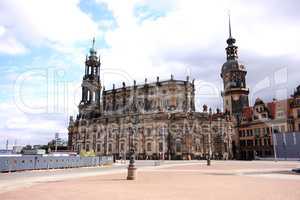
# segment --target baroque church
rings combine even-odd
[[[246,86],[245,77],[247,73],[244,66],[240,64],[238,60],[237,47],[231,34],[230,19],[229,22],[229,36],[226,49],[227,61],[222,65],[221,75],[224,85],[224,90],[222,94],[224,102],[224,113],[218,109],[214,112],[204,104],[202,111],[195,111],[195,82],[188,77],[184,80],[176,80],[172,74],[169,80],[160,80],[158,76],[156,82],[148,82],[146,78],[144,84],[136,84],[135,80],[131,86],[123,82],[122,87],[116,88],[114,84],[112,89],[108,90],[101,86],[100,74],[101,62],[93,43],[85,62],[85,72],[82,82],[82,97],[79,106],[79,113],[76,118],[70,117],[68,132],[68,145],[70,150],[79,152],[84,151],[93,151],[98,155],[112,155],[117,159],[128,157],[133,148],[136,159],[203,159],[209,156],[216,159],[231,159],[236,158],[238,153],[237,144],[236,123],[241,116],[243,108],[248,106],[248,95],[249,91]]]

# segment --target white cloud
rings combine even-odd
[[[159,12],[166,12],[161,17],[144,19],[140,23],[139,16],[134,15],[135,8],[140,5],[153,6],[149,1],[124,1],[98,0],[98,2],[105,3],[112,12],[116,20],[117,28],[107,32],[105,36],[106,41],[111,48],[102,50],[102,62],[104,67],[119,69],[124,71],[135,79],[143,81],[145,76],[152,80],[158,75],[168,79],[171,73],[180,78],[185,77],[186,67],[190,68],[192,77],[216,84],[221,83],[220,72],[221,66],[225,60],[225,54],[226,40],[228,36],[228,24],[227,11],[231,9],[233,35],[238,41],[240,60],[253,65],[256,60],[246,61],[249,57],[255,55],[259,61],[258,66],[264,66],[266,71],[273,71],[275,67],[284,66],[288,63],[280,63],[285,60],[278,61],[275,65],[269,65],[271,58],[275,59],[284,56],[297,57],[300,40],[297,36],[300,32],[299,20],[287,18],[283,15],[278,15],[277,11],[281,6],[271,6],[266,2],[256,1],[250,2],[229,0],[225,1],[197,1],[179,0]],[[106,77],[106,84],[111,86],[111,82],[122,82],[113,78]],[[261,69],[246,66],[251,74]],[[290,4],[293,2],[285,2],[281,4]],[[159,7],[160,0],[155,6]],[[263,57],[268,58],[264,62]]]
[[[64,114],[47,113],[35,115],[34,114],[24,113],[12,102],[2,102],[0,105],[0,149],[5,147],[5,141],[8,139],[11,145],[16,139],[19,145],[22,144],[45,144],[53,138],[55,132],[59,132],[63,138],[67,138],[67,119],[68,117]],[[32,103],[36,103],[33,100]]]
[[[36,45],[47,44],[58,49],[64,49],[68,46],[72,46],[78,41],[83,41],[89,39],[98,34],[97,24],[85,13],[80,10],[79,5],[79,0],[66,0],[62,1],[58,0],[29,0],[25,1],[11,0],[5,0],[0,2],[1,11],[0,14],[0,26],[5,26],[7,30],[4,35],[8,35],[11,39],[17,43],[21,43],[29,46]],[[4,42],[0,40],[1,47]],[[7,49],[8,53],[10,53],[11,49]],[[15,53],[23,53],[20,50]]]
[[[10,54],[15,55],[13,54],[18,54],[25,53],[27,50],[23,45],[14,38],[12,37],[7,37],[1,38],[1,32],[0,34],[0,53]]]
[[[0,26],[0,37],[4,34],[6,30],[5,29],[3,26]]]

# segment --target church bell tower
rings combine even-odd
[[[82,87],[82,96],[81,101],[79,105],[79,114],[81,118],[88,118],[98,116],[101,114],[101,107],[100,102],[101,92],[100,71],[100,55],[98,58],[97,53],[95,49],[95,37],[92,42],[92,48],[91,48],[88,56],[86,56],[85,67],[85,75],[84,75],[81,87]]]
[[[229,37],[227,40],[226,55],[227,61],[222,65],[221,77],[223,80],[224,90],[222,93],[224,108],[224,112],[229,113],[234,116],[240,121],[241,120],[243,108],[249,106],[249,102],[248,98],[249,90],[246,86],[246,76],[247,72],[244,65],[240,64],[238,60],[238,48],[235,44],[236,40],[232,37],[231,30],[231,26],[230,15],[229,17]]]

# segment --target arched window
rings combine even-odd
[[[87,101],[90,101],[90,92],[91,91],[87,90]]]
[[[96,101],[96,92],[93,92],[93,101]]]
[[[122,144],[121,142],[120,147],[121,152],[124,152],[124,146],[125,146],[123,142]]]
[[[151,151],[151,143],[149,143],[151,142],[147,143],[147,151]]]

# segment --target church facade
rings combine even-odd
[[[98,155],[113,155],[116,159],[128,157],[131,149],[134,149],[136,158],[141,159],[199,159],[207,157],[209,155],[217,159],[230,159],[235,157],[235,134],[233,122],[229,112],[222,113],[219,109],[214,113],[205,104],[201,112],[195,110],[195,90],[194,81],[188,77],[184,80],[176,80],[172,74],[169,80],[160,80],[158,76],[156,82],[148,83],[146,78],[144,84],[137,85],[135,80],[133,84],[128,86],[124,83],[117,89],[114,84],[112,89],[108,90],[101,86],[100,73],[100,59],[94,47],[94,41],[91,50],[85,61],[85,72],[82,83],[82,97],[79,106],[79,113],[75,118],[70,117],[68,131],[68,143],[69,149],[77,152],[86,151],[93,151]]]
[[[195,110],[195,82],[188,77],[184,80],[177,80],[172,76],[167,80],[160,80],[158,76],[156,82],[148,83],[146,78],[144,84],[137,85],[135,80],[129,87],[124,82],[121,87],[108,90],[101,86],[100,75],[100,60],[93,46],[90,50],[90,55],[86,57],[85,68],[82,84],[82,98],[78,107],[79,113],[76,118],[70,117],[69,129],[69,149],[77,152],[86,151],[94,151],[98,155],[113,155],[117,158],[128,157],[130,150],[134,150],[136,157],[140,159],[198,159],[205,158],[209,155],[213,158],[250,160],[259,157],[271,157],[276,155],[274,134],[279,134],[278,137],[283,137],[284,151],[286,151],[285,133],[292,133],[294,138],[299,137],[300,129],[300,85],[291,98],[265,103],[260,99],[256,99],[254,106],[249,106],[249,90],[246,84],[247,69],[240,62],[238,58],[238,48],[235,44],[236,40],[232,37],[230,19],[229,20],[229,38],[227,39],[226,60],[222,66],[220,75],[223,81],[223,113],[219,109],[214,113],[205,104],[201,112]]]

